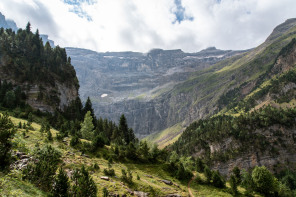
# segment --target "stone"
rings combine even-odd
[[[101,176],[101,179],[104,180],[109,181],[110,180],[109,177],[105,176]]]
[[[168,185],[173,185],[173,183],[171,181],[167,180],[159,180],[162,182]]]
[[[149,193],[146,193],[142,191],[134,191],[134,195],[138,197],[148,197],[149,195]]]

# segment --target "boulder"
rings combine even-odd
[[[168,185],[173,185],[173,183],[171,181],[167,180],[159,180],[162,182]]]
[[[101,179],[104,180],[109,181],[110,180],[109,177],[105,176],[102,176]]]
[[[134,195],[138,197],[148,197],[149,195],[149,193],[146,193],[142,191],[134,191]]]

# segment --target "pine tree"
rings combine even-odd
[[[53,186],[52,193],[54,196],[61,197],[68,197],[69,195],[69,189],[70,185],[69,183],[69,179],[65,171],[61,168],[60,168],[58,173],[55,178]]]
[[[96,197],[97,195],[97,187],[91,176],[90,176],[88,172],[85,168],[83,165],[81,169],[76,169],[73,174],[72,179],[73,183],[74,183],[72,187],[72,196],[78,197],[82,196],[87,197]]]
[[[89,110],[93,119],[93,125],[96,125],[96,118],[94,114],[94,110],[92,106],[92,103],[89,97],[88,97],[84,107],[83,109],[84,115],[85,115]]]
[[[93,119],[91,115],[91,113],[92,112],[88,111],[85,116],[84,119],[83,123],[81,123],[81,128],[80,132],[81,132],[83,138],[89,140],[93,139],[94,131]]]
[[[235,197],[238,193],[237,186],[237,181],[235,175],[231,175],[230,178],[229,182],[231,187],[232,193]]]
[[[205,174],[207,181],[206,179],[207,183],[211,183],[210,182],[212,178],[212,172],[209,168],[208,166],[205,166],[204,170],[204,174]]]
[[[33,117],[31,111],[28,115],[28,122],[32,123],[33,121]]]
[[[103,197],[108,197],[109,195],[109,193],[106,187],[104,187],[103,190]]]
[[[121,134],[124,138],[125,143],[128,144],[130,143],[130,139],[128,126],[124,114],[122,114],[120,118],[119,125],[119,130],[120,136]]]
[[[53,141],[53,139],[52,134],[50,130],[48,130],[47,133],[47,140],[49,141]]]
[[[146,141],[142,141],[141,140],[139,149],[139,153],[143,158],[143,159],[147,160],[149,156],[149,149],[148,145]]]
[[[14,126],[12,122],[7,113],[3,114],[5,115],[0,116],[0,169],[4,169],[7,165],[9,165],[10,161],[11,153],[10,155],[11,147],[12,147],[11,140],[13,137],[15,132],[14,130]]]
[[[199,158],[197,158],[196,161],[196,168],[197,172],[201,172],[200,173],[204,172],[204,166],[205,168],[203,161]]]
[[[225,186],[225,181],[218,171],[213,171],[212,176],[213,185],[216,187],[220,188],[224,188]]]
[[[29,21],[26,26],[26,32],[29,34],[31,31],[31,25]]]
[[[240,170],[237,166],[233,168],[232,172],[234,176],[236,178],[236,182],[238,186],[241,182],[241,178],[242,179]]]

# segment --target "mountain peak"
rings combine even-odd
[[[5,16],[0,12],[0,27],[2,27],[6,29],[7,29],[11,28],[13,31],[17,31],[18,28],[17,27],[16,23],[12,20],[6,20]]]
[[[281,33],[287,32],[287,30],[295,26],[296,26],[296,18],[290,18],[292,19],[288,19],[283,23],[274,28],[273,32],[270,35],[266,40],[266,42],[269,42],[274,40],[280,36],[283,34]]]

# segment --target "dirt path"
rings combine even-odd
[[[196,178],[194,175],[193,177],[188,183],[188,190],[190,197],[194,197],[194,196],[191,191],[190,186],[191,182]]]

